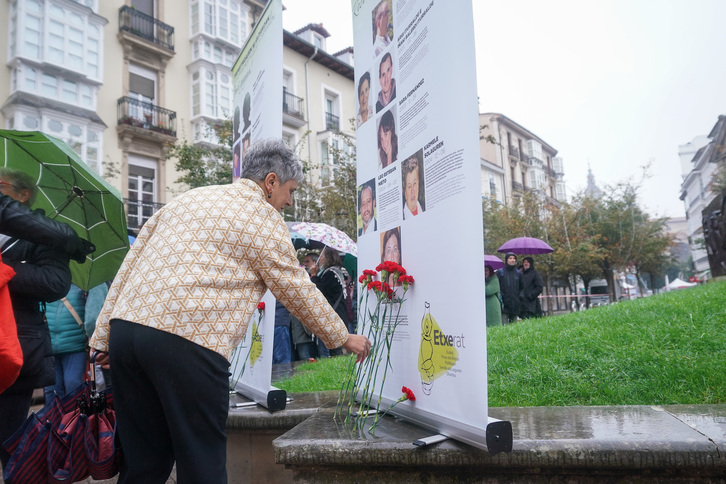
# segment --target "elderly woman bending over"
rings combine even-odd
[[[119,483],[165,482],[175,461],[179,482],[226,483],[226,421],[228,413],[229,358],[233,348],[239,344],[258,303],[267,288],[330,348],[342,347],[364,359],[370,351],[370,342],[363,336],[349,334],[347,328],[299,264],[280,210],[291,204],[294,191],[302,177],[301,163],[281,140],[263,140],[250,147],[243,156],[240,179],[229,185],[202,187],[188,191],[163,207],[145,223],[116,277],[99,318],[90,346],[109,355],[118,425],[126,465],[122,468]]]

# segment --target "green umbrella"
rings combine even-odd
[[[83,238],[89,240],[96,248],[83,265],[72,261],[70,265],[73,283],[85,290],[112,279],[118,270],[129,248],[129,243],[123,201],[120,193],[89,168],[65,142],[40,132],[0,130],[0,165],[24,171],[34,177],[39,189],[37,198],[33,208],[42,208],[49,217],[68,224]]]

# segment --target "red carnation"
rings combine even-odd
[[[261,311],[265,309],[265,302],[259,302],[257,306],[257,309]]]

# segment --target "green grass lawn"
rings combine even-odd
[[[726,281],[710,284],[570,314],[520,322],[513,325],[488,328],[488,348],[489,406],[655,405],[676,404],[707,404],[726,403]],[[339,389],[343,380],[348,357],[340,357],[302,365],[292,378],[276,381],[274,385],[289,392],[304,392]]]

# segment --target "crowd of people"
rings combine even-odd
[[[534,267],[534,261],[532,257],[524,257],[521,266],[517,266],[517,255],[509,251],[505,256],[505,263],[503,267],[495,271],[489,263],[485,267],[485,282],[486,322],[487,326],[494,326],[513,323],[520,319],[524,320],[535,317],[541,317],[543,313],[539,297],[543,290],[544,284],[542,276]]]
[[[357,309],[356,286],[347,270],[343,266],[342,256],[336,250],[327,246],[319,253],[311,251],[306,253],[303,258],[303,266],[312,280],[344,323],[352,335],[356,333]],[[330,349],[318,338],[298,319],[290,314],[288,310],[278,300],[275,310],[275,328],[273,356],[273,365],[341,355],[344,351],[341,347]]]
[[[7,325],[10,318],[17,331],[15,352],[22,351],[21,362],[2,359],[3,378],[0,382],[0,442],[9,438],[28,416],[33,390],[44,387],[46,400],[71,392],[85,380],[89,348],[99,353],[98,363],[107,368],[106,380],[113,383],[119,437],[126,454],[119,482],[136,482],[141,478],[168,476],[175,461],[178,475],[205,482],[225,482],[225,424],[227,419],[230,353],[239,342],[263,292],[270,289],[276,297],[273,364],[355,353],[361,362],[370,352],[370,340],[356,334],[357,288],[338,251],[326,245],[321,252],[307,252],[300,264],[279,210],[289,205],[303,171],[295,155],[280,140],[266,140],[251,146],[245,154],[239,180],[232,184],[190,190],[159,210],[143,227],[114,280],[85,291],[71,283],[70,259],[82,261],[94,248],[66,225],[49,219],[32,208],[38,189],[30,175],[14,169],[0,168],[0,264],[11,272],[7,287],[13,311],[0,312],[0,322]],[[525,257],[518,268],[516,254],[506,253],[504,267],[496,271],[486,265],[486,310],[488,327],[543,315],[539,299],[544,283],[531,257]],[[400,234],[385,240],[383,258],[396,259],[393,250],[388,254],[388,241],[398,241],[400,254]],[[373,209],[363,213],[363,231],[374,220]],[[170,244],[178,249],[160,261],[158,253]],[[411,193],[415,193],[416,170],[412,163],[410,179]],[[359,193],[374,207],[372,188]],[[217,267],[213,277],[197,277],[211,267]],[[0,448],[0,459],[5,467],[10,456]],[[411,195],[411,212],[422,210]],[[187,415],[204,415],[205,419],[188,419]],[[210,225],[220,230],[199,230]],[[213,235],[225,233],[224,241]],[[187,458],[176,459],[181,451]]]
[[[306,271],[300,266],[280,210],[292,204],[293,194],[302,177],[302,164],[282,140],[261,140],[244,152],[239,180],[228,185],[202,187],[188,191],[160,209],[145,223],[111,284],[85,291],[71,285],[70,258],[82,262],[94,248],[67,225],[52,220],[31,208],[38,189],[31,177],[17,170],[0,169],[0,297],[10,299],[13,311],[0,310],[0,442],[5,441],[22,425],[28,415],[34,389],[45,388],[49,397],[71,391],[88,361],[87,347],[98,355],[95,362],[110,369],[117,423],[117,435],[125,452],[118,483],[165,482],[175,464],[179,482],[226,482],[226,425],[229,403],[229,357],[239,343],[263,293],[269,289],[289,314],[280,318],[280,335],[287,335],[285,356],[343,352],[355,354],[358,364],[369,355],[371,344],[367,337],[355,334],[352,280],[343,270],[338,252],[327,249],[305,258]],[[297,321],[308,335],[307,344],[292,329]],[[0,458],[4,468],[11,456],[2,448]]]

